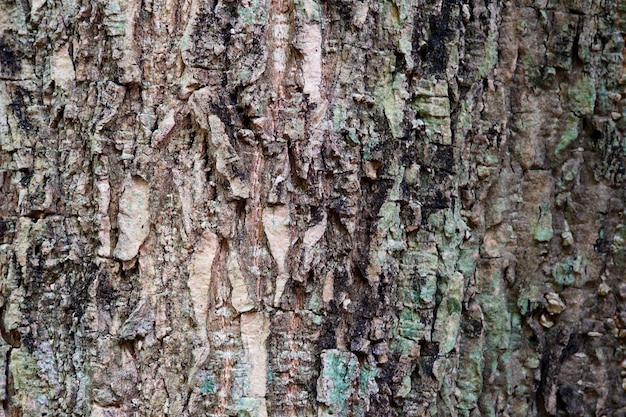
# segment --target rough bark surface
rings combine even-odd
[[[5,0],[0,3],[0,366],[0,416],[553,416],[625,416],[626,269],[624,67],[626,3],[615,0],[420,1],[222,0]]]

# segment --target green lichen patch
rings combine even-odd
[[[596,86],[593,77],[587,74],[581,74],[581,75],[568,90],[568,97],[571,104],[572,110],[576,115],[581,116],[589,115],[593,114],[596,100]]]
[[[376,96],[377,103],[383,110],[386,117],[393,137],[398,138],[403,135],[403,131],[402,124],[404,117],[405,100],[408,96],[406,89],[406,76],[403,74],[398,74],[393,79],[393,81],[389,82],[378,89]]]
[[[126,17],[123,12],[118,1],[114,0],[106,3],[106,5],[104,8],[104,14],[105,18],[104,21],[110,35],[113,36],[122,36],[125,34],[126,24]]]
[[[370,408],[370,399],[374,397],[379,392],[379,388],[376,379],[379,373],[379,369],[376,367],[366,363],[361,369],[358,379],[358,386],[357,391],[359,399],[359,403],[354,410],[354,416],[365,416]]]
[[[431,328],[430,324],[422,321],[418,312],[411,309],[405,309],[400,312],[399,316],[397,332],[399,336],[413,341],[426,340],[430,340]]]
[[[424,80],[417,85],[416,97],[413,103],[413,108],[419,115],[420,119],[417,124],[422,126],[426,134],[433,142],[445,144],[451,144],[451,137],[450,102],[447,95],[448,91],[448,85],[445,81],[429,80]]]
[[[380,219],[377,226],[376,234],[372,240],[370,251],[370,264],[367,270],[369,282],[377,282],[381,273],[384,269],[388,262],[389,253],[399,251],[404,249],[404,235],[403,230],[400,224],[400,204],[393,202],[386,202],[381,207],[378,214]]]
[[[395,336],[390,344],[390,349],[393,353],[402,357],[407,357],[413,350],[414,352],[416,345],[417,347],[417,342],[400,336]]]
[[[483,377],[484,357],[483,352],[484,344],[482,339],[478,339],[465,342],[461,347],[461,351],[464,360],[460,361],[457,375],[456,386],[457,387],[456,394],[460,416],[469,416],[470,411],[475,408],[482,392],[483,384]]]
[[[616,252],[622,252],[626,251],[626,225],[618,225],[615,229],[615,233],[613,239],[613,247]]]
[[[556,146],[554,150],[554,155],[557,156],[578,138],[579,132],[579,119],[573,113],[569,113],[565,119],[565,126],[563,130],[564,133],[561,136],[559,141]]]
[[[268,15],[265,6],[265,2],[255,0],[253,1],[249,1],[247,5],[239,7],[237,11],[239,20],[248,25],[263,25],[267,24],[268,19]],[[308,1],[304,3],[313,3]]]
[[[215,393],[216,389],[215,383],[213,375],[208,375],[200,387],[200,389],[201,393],[206,395]]]
[[[517,306],[521,314],[521,315],[525,316],[531,313],[536,309],[540,307],[543,303],[543,295],[540,290],[537,286],[530,286],[530,288],[523,290],[518,297],[517,302]]]
[[[294,6],[298,14],[302,15],[306,20],[311,21],[319,21],[321,14],[320,5],[316,1],[312,0],[294,0]]]
[[[507,349],[509,345],[509,338],[511,331],[511,323],[502,277],[502,272],[498,269],[490,271],[490,276],[484,276],[484,282],[481,282],[481,292],[477,299],[483,312],[485,320],[485,338],[486,348],[494,354],[490,356],[491,362],[486,365],[490,370],[495,370],[497,363],[498,351]],[[488,272],[483,270],[483,274]]]
[[[328,414],[338,416],[348,416],[348,401],[354,390],[354,383],[359,375],[359,363],[356,355],[350,352],[345,352],[335,349],[324,351],[321,356],[322,367],[320,375],[317,382],[317,400],[328,407]]]
[[[481,62],[478,67],[478,73],[481,78],[483,78],[487,76],[496,63],[498,58],[498,45],[496,39],[498,32],[496,31],[492,31],[489,36],[485,45],[483,60]]]
[[[345,105],[341,103],[337,103],[333,108],[332,113],[333,126],[335,130],[339,130],[347,119],[347,109]]]
[[[241,397],[236,400],[235,407],[237,417],[263,417],[267,415],[266,406],[266,402],[265,398],[251,397]]]
[[[585,263],[581,257],[574,258],[566,258],[561,261],[555,265],[552,271],[552,276],[557,284],[564,286],[569,286],[574,284],[576,275],[581,273]]]
[[[543,242],[547,242],[551,240],[554,235],[552,224],[552,216],[549,205],[548,203],[540,205],[539,212],[535,218],[531,218],[529,228],[533,237],[536,241]]]
[[[21,405],[21,411],[26,415],[35,417],[47,415],[44,410],[49,405],[48,400],[53,397],[52,393],[48,393],[39,381],[42,379],[41,370],[37,363],[36,358],[32,356],[24,349],[13,349],[10,354],[10,364],[14,394],[11,399],[15,405]]]

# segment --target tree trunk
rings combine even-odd
[[[615,0],[420,1],[380,0],[183,0],[5,0],[0,3],[0,361],[1,416],[558,416],[626,416],[626,285],[625,154],[624,44],[626,3]]]

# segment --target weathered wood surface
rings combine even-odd
[[[0,3],[0,287],[1,297],[0,394],[4,416],[474,416],[625,416],[626,266],[624,68],[625,3],[614,0],[419,1],[381,0],[99,1],[5,0]]]

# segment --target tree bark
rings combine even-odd
[[[5,0],[0,3],[0,356],[0,416],[554,416],[626,416],[626,257],[624,108],[626,3],[613,0],[554,0],[476,1],[168,0]]]

